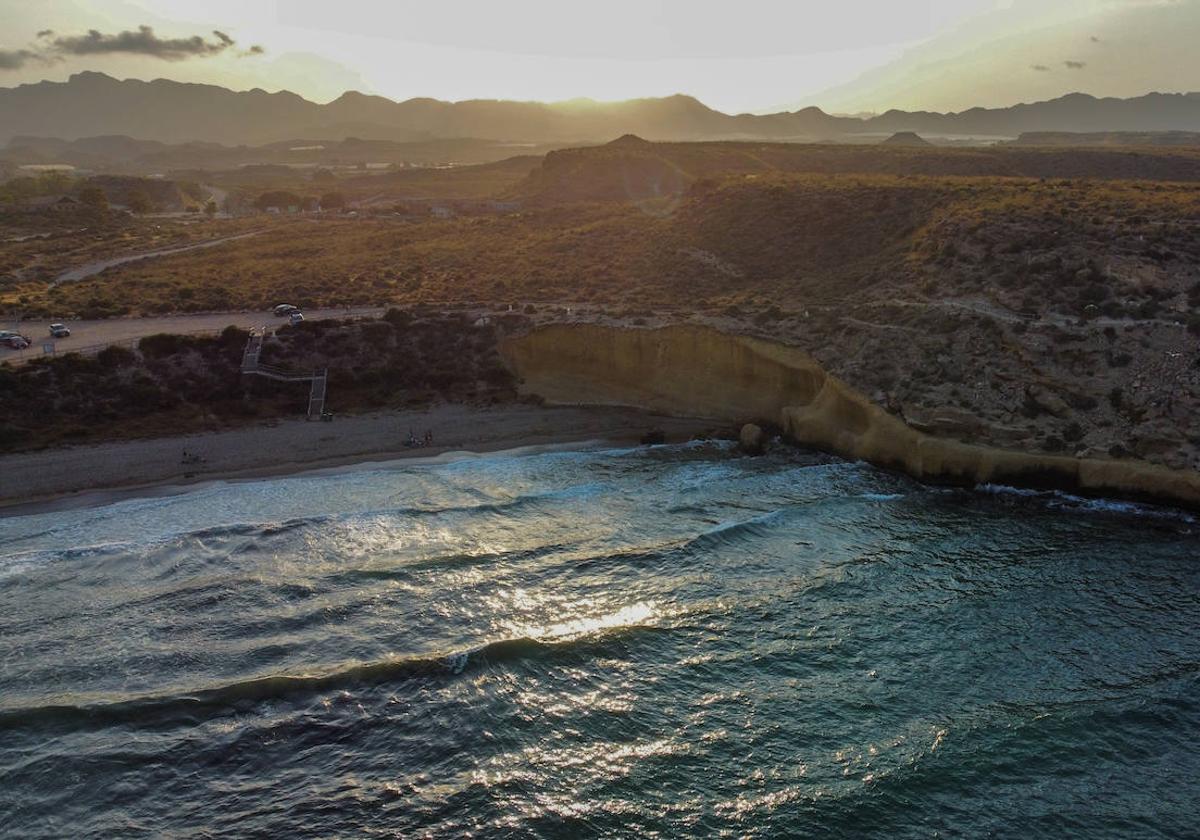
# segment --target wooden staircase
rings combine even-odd
[[[327,385],[327,369],[308,372],[298,371],[267,365],[259,361],[267,328],[261,327],[251,330],[244,350],[241,368],[242,375],[254,375],[278,381],[294,382],[299,381],[307,381],[311,382],[307,419],[323,417]]]

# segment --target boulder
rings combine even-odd
[[[750,455],[759,455],[764,452],[766,443],[766,435],[762,428],[752,423],[747,423],[741,429],[739,435],[739,447],[743,453]]]

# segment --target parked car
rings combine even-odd
[[[71,335],[70,329],[61,323],[54,323],[49,326],[50,335],[55,338],[65,338]]]
[[[299,311],[297,306],[289,304],[278,304],[273,309],[274,316],[281,317],[290,316],[291,314]]]
[[[299,324],[305,320],[304,315],[298,311],[292,311],[289,316],[289,323],[294,326]]]
[[[21,350],[28,348],[31,342],[25,337],[11,332],[6,338],[2,339],[3,343],[14,349]]]

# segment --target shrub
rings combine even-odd
[[[125,347],[114,345],[101,350],[95,357],[98,364],[107,369],[113,369],[131,366],[136,362],[136,354],[131,350]]]
[[[384,315],[383,320],[396,327],[405,327],[412,323],[413,319],[411,311],[398,309],[393,307],[388,309]]]
[[[1160,302],[1154,298],[1147,298],[1138,305],[1135,311],[1137,318],[1147,320],[1152,319],[1156,317],[1160,310],[1161,306]]]
[[[143,337],[138,343],[138,348],[146,358],[155,359],[162,358],[179,353],[188,347],[192,340],[185,336],[162,333]]]
[[[249,332],[232,325],[225,328],[219,335],[219,342],[221,346],[227,348],[240,347],[244,346],[249,336]]]
[[[1098,406],[1097,400],[1090,396],[1064,391],[1062,395],[1065,402],[1073,408],[1082,411],[1090,411],[1094,409]]]

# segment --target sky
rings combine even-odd
[[[287,89],[324,103],[351,89],[401,99],[421,96],[450,100],[488,98],[558,101],[582,97],[609,100],[687,93],[724,112],[763,112],[814,104],[838,113],[903,109],[953,110],[1044,99],[1078,90],[1096,95],[1131,96],[1147,92],[1200,90],[1200,51],[1193,42],[1200,29],[1200,0],[648,0],[436,0],[0,0],[0,86],[66,78],[75,71],[96,70],[121,78],[168,78],[242,88]]]

